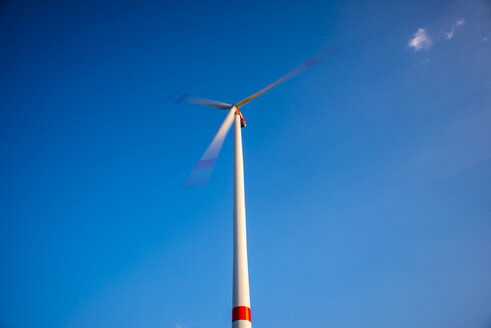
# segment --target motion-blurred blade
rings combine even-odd
[[[229,112],[214,138],[202,157],[195,167],[186,181],[184,185],[187,186],[202,186],[206,185],[211,175],[224,141],[230,128],[234,122],[235,108],[232,108]]]
[[[237,103],[236,106],[240,108],[241,107],[265,93],[275,87],[298,75],[303,72],[316,65],[325,59],[336,54],[337,50],[329,48],[325,48],[320,52],[318,54],[302,63],[301,65],[295,68],[288,73],[271,84],[258,92],[252,95]]]
[[[188,94],[184,94],[175,101],[178,103],[184,103],[182,102],[198,105],[209,107],[217,109],[223,109],[221,110],[229,109],[233,106],[231,105],[226,103],[208,99],[195,97]]]

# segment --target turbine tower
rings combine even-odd
[[[234,141],[234,162],[233,166],[234,178],[234,218],[233,227],[234,231],[233,246],[234,250],[233,261],[233,291],[232,314],[232,323],[233,328],[251,328],[251,316],[249,286],[247,251],[246,228],[245,201],[243,159],[241,130],[242,124],[242,118],[240,112],[234,105],[231,109],[235,112]]]
[[[336,50],[325,49],[268,86],[234,105],[208,99],[193,97],[187,94],[181,96],[175,101],[179,103],[184,102],[224,110],[228,110],[228,114],[211,143],[185,183],[186,186],[199,186],[206,185],[212,172],[221,148],[230,128],[234,123],[234,136],[233,185],[234,191],[233,222],[233,285],[232,308],[232,328],[251,328],[251,311],[249,287],[245,206],[244,171],[241,128],[245,127],[246,123],[239,108],[280,84],[314,66],[324,59],[335,54]]]

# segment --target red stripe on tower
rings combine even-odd
[[[244,320],[251,321],[251,310],[249,307],[243,306],[236,306],[238,307],[234,307],[232,311],[232,322],[236,321],[237,320]]]

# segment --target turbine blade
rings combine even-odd
[[[307,60],[300,65],[289,72],[285,75],[266,87],[254,94],[237,103],[236,106],[239,108],[260,96],[275,87],[300,74],[312,67],[316,65],[325,59],[336,54],[337,50],[330,48],[325,48],[313,57]]]
[[[208,99],[191,96],[188,94],[184,94],[174,101],[177,103],[184,103],[182,102],[209,107],[222,110],[229,109],[233,106],[231,105],[226,103]]]
[[[214,138],[184,184],[186,186],[202,186],[206,185],[211,175],[224,141],[234,121],[235,108],[232,108],[227,115]]]

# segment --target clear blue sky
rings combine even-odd
[[[175,90],[232,103],[262,88],[325,46],[335,47],[339,54],[243,107],[248,126],[243,131],[253,327],[422,328],[491,328],[491,39],[491,5],[489,1],[201,1],[2,1],[0,5],[0,328],[33,327],[208,328],[231,327],[232,247],[232,137],[227,139],[208,187],[201,189],[182,189],[182,185],[223,121],[225,112],[163,102],[166,96]]]

